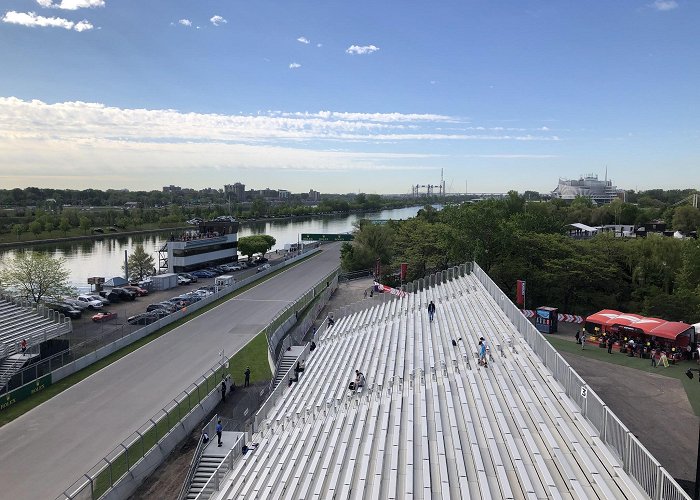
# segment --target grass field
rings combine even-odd
[[[608,354],[606,349],[600,348],[595,344],[587,344],[584,350],[574,342],[549,335],[545,335],[546,339],[559,351],[622,366],[677,379],[681,382],[686,392],[689,401],[696,415],[700,416],[700,383],[698,379],[698,373],[694,373],[694,379],[690,379],[684,374],[688,368],[699,368],[695,361],[683,361],[675,365],[671,365],[667,368],[662,367],[652,368],[650,359],[641,359],[637,357],[630,357],[614,349],[612,354]]]

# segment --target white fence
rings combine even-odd
[[[473,273],[513,324],[524,339],[565,390],[567,395],[578,405],[582,413],[598,432],[600,437],[620,460],[624,469],[644,490],[652,500],[680,500],[691,499],[669,474],[596,394],[532,324],[478,265],[474,262],[471,266]],[[586,396],[581,395],[584,387]]]

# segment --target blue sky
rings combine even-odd
[[[700,3],[695,0],[533,1],[462,0],[437,2],[389,1],[385,2],[180,0],[3,0],[0,10],[0,43],[3,59],[0,75],[0,187],[115,188],[156,189],[169,184],[200,188],[241,181],[248,186],[336,192],[407,193],[412,184],[438,183],[441,168],[450,191],[492,192],[554,189],[558,178],[608,172],[619,187],[632,189],[697,187],[700,183]]]

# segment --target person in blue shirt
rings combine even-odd
[[[218,440],[218,447],[222,447],[222,431],[223,429],[220,418],[217,422],[216,428],[216,432]]]

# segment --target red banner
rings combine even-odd
[[[521,306],[524,306],[526,283],[524,280],[517,280],[516,289],[516,303]]]
[[[406,279],[408,263],[401,263],[400,268],[400,278],[402,281]]]

